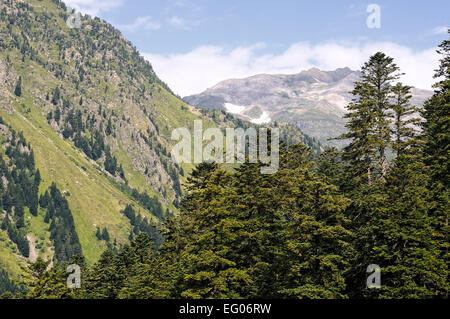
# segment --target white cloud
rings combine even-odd
[[[446,34],[448,32],[449,28],[449,27],[444,26],[440,26],[435,28],[432,30],[432,33],[437,35],[442,34]]]
[[[229,50],[219,46],[208,45],[199,47],[189,52],[181,54],[177,53],[164,55],[148,53],[144,55],[152,64],[156,72],[177,94],[184,96],[199,93],[221,81],[232,78],[242,78],[262,73],[275,74],[294,74],[312,67],[317,67],[323,70],[332,70],[342,67],[349,67],[354,70],[360,69],[362,65],[373,54],[378,51],[382,51],[392,57],[406,75],[401,79],[405,83],[420,88],[430,89],[433,82],[433,74],[438,65],[439,58],[434,48],[416,51],[392,42],[379,42],[373,43],[365,42],[349,43],[327,42],[312,45],[308,42],[299,42],[292,45],[283,52],[276,54],[263,53],[264,43],[246,47],[239,47]]]
[[[68,7],[76,9],[84,14],[88,14],[92,16],[98,16],[101,11],[105,11],[122,6],[123,4],[123,0],[64,0],[64,2]]]
[[[177,0],[173,1],[169,1],[166,7],[166,12],[169,12],[176,9],[187,10],[193,13],[195,13],[203,11],[203,7],[198,5],[191,1],[187,0]]]
[[[173,16],[169,18],[168,21],[171,26],[183,29],[189,29],[189,27],[187,23],[183,18],[177,16]]]
[[[134,31],[139,29],[150,30],[157,30],[161,28],[161,26],[159,23],[155,22],[152,21],[152,17],[150,16],[146,16],[144,17],[137,17],[133,23],[125,25],[119,25],[117,26],[119,30],[126,31]]]

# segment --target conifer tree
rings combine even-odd
[[[22,95],[22,77],[20,76],[17,83],[15,88],[14,93],[17,97],[21,97]]]
[[[53,105],[57,106],[58,105],[60,101],[60,97],[61,93],[60,92],[60,88],[58,87],[56,87],[53,92],[53,96],[51,101]],[[56,118],[55,119],[56,121]]]
[[[85,278],[83,288],[84,298],[93,299],[112,299],[117,298],[117,295],[123,284],[123,273],[124,269],[118,270],[117,267],[117,258],[112,250],[108,249],[101,256],[98,262],[90,269]]]
[[[101,235],[101,238],[107,242],[111,241],[110,240],[110,237],[108,232],[106,228],[104,228]]]
[[[97,239],[102,240],[102,236],[101,231],[99,227],[97,227],[96,231],[96,235]]]
[[[440,257],[439,247],[436,243],[433,228],[433,217],[429,213],[433,204],[431,199],[432,193],[427,187],[427,181],[428,177],[424,165],[413,157],[401,154],[394,162],[384,184],[380,184],[365,195],[365,199],[360,201],[364,215],[359,216],[358,228],[356,235],[355,247],[357,252],[356,259],[352,262],[354,266],[348,278],[350,298],[429,298],[441,296],[447,289],[446,261]],[[381,271],[381,288],[368,289],[364,284],[367,277],[366,267],[372,264],[380,265]]]
[[[412,96],[410,92],[411,87],[402,85],[401,83],[397,83],[392,89],[394,95],[393,110],[394,114],[393,131],[393,143],[392,147],[398,157],[402,155],[406,152],[410,153],[414,151],[418,152],[418,133],[416,127],[419,125],[420,119],[414,115],[418,112],[418,108],[410,104],[410,100]]]
[[[450,134],[449,127],[450,119],[449,109],[450,107],[450,40],[445,40],[439,46],[438,52],[442,55],[440,66],[435,75],[435,78],[443,78],[434,85],[435,89],[434,95],[425,103],[422,115],[425,120],[422,126],[425,143],[425,147],[424,151],[426,155],[426,161],[432,168],[433,179],[449,185],[449,174]]]
[[[387,150],[391,142],[390,113],[391,105],[390,100],[392,93],[392,84],[399,76],[397,65],[393,63],[393,59],[380,52],[378,52],[369,58],[369,61],[364,64],[361,70],[361,79],[355,83],[354,89],[352,93],[354,97],[352,101],[347,107],[349,111],[344,117],[348,118],[347,126],[348,132],[337,138],[342,140],[350,139],[350,144],[344,148],[343,159],[350,164],[351,174],[356,177],[355,182],[358,184],[362,182],[366,182],[370,184],[374,181],[379,179],[383,180],[386,176],[388,167],[387,156]]]
[[[425,120],[422,124],[424,145],[424,160],[428,167],[431,180],[429,188],[433,190],[433,206],[430,210],[429,214],[433,216],[436,239],[441,251],[442,258],[446,261],[448,270],[449,259],[448,218],[450,207],[450,129],[450,39],[447,39],[439,45],[438,53],[442,55],[440,62],[440,66],[434,76],[440,80],[434,85],[435,91],[434,95],[424,104],[422,115]],[[448,297],[448,285],[447,291],[442,295]]]
[[[155,252],[155,248],[152,240],[147,234],[141,233],[132,241],[131,246],[134,264],[129,270],[128,277],[124,285],[119,294],[120,298],[144,299],[165,298],[169,298],[171,293],[171,285],[170,270],[174,267],[169,264],[165,258]]]

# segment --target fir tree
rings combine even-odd
[[[60,100],[61,96],[60,89],[59,87],[56,87],[53,92],[53,96],[51,101],[53,105],[57,106],[58,105],[59,105]],[[55,119],[56,121],[56,118]]]
[[[400,82],[391,89],[394,94],[393,110],[394,114],[393,131],[393,143],[392,147],[398,157],[407,152],[412,153],[410,152],[418,151],[418,133],[415,127],[420,123],[420,119],[414,116],[418,111],[418,109],[410,104],[411,95],[410,91],[411,87],[402,85]]]
[[[101,235],[101,238],[107,242],[111,241],[110,240],[110,237],[108,232],[106,228],[104,228]]]
[[[391,141],[390,114],[391,106],[390,99],[392,96],[392,82],[399,78],[398,67],[393,63],[393,59],[378,51],[376,54],[370,57],[369,61],[364,64],[361,70],[361,80],[356,82],[354,90],[352,92],[354,98],[347,108],[350,111],[344,117],[348,118],[347,126],[348,132],[340,136],[339,139],[350,139],[350,144],[344,148],[343,159],[350,164],[350,173],[356,177],[355,182],[358,183],[365,181],[370,184],[379,178],[382,180],[386,177],[388,167],[387,158],[387,150]]]
[[[21,97],[22,95],[22,77],[20,76],[17,83],[15,88],[14,93],[17,97]]]
[[[102,240],[102,237],[101,232],[99,227],[97,227],[96,234],[97,239]]]
[[[440,66],[434,77],[441,79],[434,85],[435,91],[434,95],[424,104],[422,115],[425,120],[422,125],[423,131],[424,149],[423,149],[425,161],[428,167],[431,180],[429,186],[433,191],[433,205],[430,209],[429,214],[433,217],[433,221],[436,237],[436,241],[440,248],[442,257],[447,263],[447,267],[449,261],[448,216],[450,209],[450,178],[449,174],[450,170],[450,102],[450,40],[445,40],[439,46],[438,52],[442,55],[440,62]],[[447,281],[447,291],[441,295],[448,297],[448,278]]]

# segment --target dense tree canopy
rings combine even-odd
[[[347,133],[339,138],[350,140],[343,150],[327,149],[317,158],[313,157],[309,148],[302,144],[282,145],[278,172],[271,174],[261,174],[261,163],[246,163],[232,170],[213,163],[200,163],[188,177],[185,193],[177,214],[166,219],[162,228],[163,240],[134,210],[133,205],[127,205],[122,212],[133,227],[129,243],[118,248],[109,246],[97,263],[89,268],[77,254],[82,254],[72,227],[71,212],[55,184],[40,198],[40,205],[47,210],[58,259],[52,269],[47,269],[48,261],[39,259],[29,267],[28,289],[17,296],[32,298],[311,298],[446,298],[448,293],[449,132],[450,88],[450,41],[444,41],[440,47],[442,58],[434,94],[422,111],[422,132],[418,128],[417,109],[410,101],[410,87],[396,82],[400,73],[392,58],[379,51],[362,67],[362,77],[355,85],[353,102],[349,106]],[[66,287],[65,266],[62,262],[79,264],[82,270],[82,285],[79,290]],[[371,288],[366,285],[368,265],[378,265],[381,270],[381,287]],[[147,194],[132,190],[130,195],[149,209],[162,209]],[[106,241],[110,240],[108,230],[98,228],[96,237]],[[6,195],[3,206],[7,212],[10,198]],[[102,140],[93,138],[90,150]],[[20,220],[21,209],[16,206],[14,212]]]

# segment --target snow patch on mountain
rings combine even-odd
[[[328,140],[344,133],[346,121],[343,117],[347,110],[347,106],[352,100],[351,92],[354,87],[354,83],[360,79],[360,72],[345,68],[337,69],[333,71],[322,71],[316,68],[291,75],[279,74],[275,75],[261,74],[242,79],[233,79],[222,81],[203,93],[183,98],[188,103],[201,108],[212,109],[221,109],[256,124],[268,123],[273,121],[293,123],[308,135],[316,137],[325,144],[333,143],[338,144],[339,142]],[[413,89],[411,103],[420,107],[426,99],[432,95],[432,91]]]
[[[245,106],[236,105],[231,103],[225,103],[224,105],[227,112],[234,114],[239,114],[243,112],[246,108]]]

